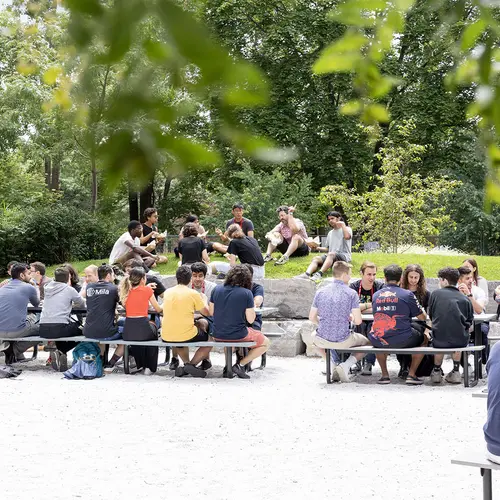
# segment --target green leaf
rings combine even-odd
[[[488,84],[490,77],[492,65],[492,40],[489,36],[484,47],[484,50],[479,59],[479,72],[482,84]]]
[[[262,76],[259,70],[252,65],[245,62],[239,62],[234,65],[232,70],[226,73],[226,82],[230,87],[223,93],[223,102],[231,106],[251,107],[264,105],[268,103],[268,86],[266,81]]]
[[[153,62],[164,62],[169,60],[172,58],[173,52],[172,48],[166,44],[148,39],[143,42],[144,49],[149,60]]]
[[[221,163],[221,155],[216,151],[209,149],[204,145],[200,143],[184,137],[163,136],[159,141],[162,148],[167,150],[180,164],[186,167],[213,167]]]
[[[44,72],[43,77],[43,81],[48,85],[53,85],[56,83],[58,76],[62,74],[62,68],[59,66],[52,66]]]
[[[361,59],[360,49],[367,43],[367,39],[360,33],[353,31],[348,31],[341,39],[334,42],[325,48],[313,66],[313,72],[317,74],[321,74],[333,72],[351,72]]]
[[[386,0],[347,0],[346,2],[339,5],[329,13],[329,18],[347,25],[365,27],[373,26],[377,20],[373,11],[385,9],[387,5]]]
[[[357,100],[351,100],[341,106],[340,111],[342,114],[347,115],[356,115],[356,114],[360,113],[361,109],[362,109],[362,105],[361,101]]]
[[[366,116],[378,122],[384,123],[388,123],[390,120],[389,114],[387,108],[384,106],[376,103],[368,105],[365,109]]]
[[[99,16],[103,14],[103,9],[99,0],[64,0],[64,3],[71,12],[78,12],[82,14],[86,14],[94,16]]]
[[[486,27],[486,22],[481,18],[480,18],[466,27],[463,33],[461,41],[461,49],[464,51],[471,49],[475,44],[480,35],[481,35]]]

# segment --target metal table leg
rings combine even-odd
[[[225,356],[225,368],[223,376],[225,378],[233,378],[234,374],[232,368],[232,347],[226,347],[224,348]]]
[[[262,369],[266,367],[267,357],[267,353],[263,353],[265,354],[262,354],[261,361],[260,369]]]
[[[463,355],[463,360],[464,368],[463,366],[464,372],[464,387],[468,388],[469,386],[470,388],[469,377],[468,357],[468,352],[464,350]]]
[[[474,326],[475,344],[476,346],[480,346],[484,345],[482,339],[481,323],[475,323]],[[481,360],[478,364],[478,378],[483,378],[482,371],[482,365]]]
[[[130,374],[129,359],[129,346],[125,344],[124,349],[124,357],[123,355],[124,361],[124,373],[126,374]]]
[[[326,372],[327,384],[331,384],[332,383],[331,372],[331,351],[330,349],[326,349]]]
[[[483,478],[483,500],[492,500],[492,473],[491,469],[481,469],[481,474]]]

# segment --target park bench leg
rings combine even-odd
[[[481,323],[475,323],[474,325],[475,345],[478,346],[482,346],[483,344],[481,327]],[[483,379],[482,372],[482,363],[478,363],[478,380],[479,378]]]
[[[463,366],[464,374],[464,387],[468,388],[469,386],[470,388],[469,377],[468,358],[468,353],[469,352],[463,351],[463,362],[464,368]]]
[[[327,384],[331,384],[332,383],[331,372],[331,351],[330,349],[326,349],[326,372]]]
[[[165,359],[165,363],[166,365],[169,364],[170,360],[171,353],[171,349],[168,345],[166,348]]]
[[[130,346],[126,345],[124,347],[124,372],[125,374],[129,374],[130,373],[129,360],[129,347]]]
[[[483,500],[492,500],[492,478],[491,469],[481,469],[481,474],[483,478]]]
[[[261,358],[261,362],[260,369],[262,369],[266,367],[267,357],[267,353],[264,353]]]
[[[38,344],[34,345],[33,348],[32,356],[31,360],[35,360],[37,359],[38,351]]]
[[[232,368],[232,356],[233,348],[231,347],[226,347],[224,348],[225,356],[225,368],[223,377],[226,378],[233,378],[234,376]]]

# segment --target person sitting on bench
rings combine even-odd
[[[115,243],[112,249],[109,260],[109,265],[118,264],[122,265],[128,260],[137,258],[143,261],[147,268],[150,269],[155,266],[160,259],[159,255],[153,255],[140,246],[140,239],[143,230],[140,221],[131,221],[128,225],[128,231],[122,234]]]
[[[39,293],[40,301],[43,302],[44,298],[44,294],[45,290],[44,289],[45,285],[51,281],[51,278],[46,276],[46,267],[43,263],[39,262],[34,262],[30,264],[31,276],[34,283]]]
[[[116,310],[119,300],[118,288],[114,283],[115,278],[113,269],[110,265],[104,264],[99,266],[97,271],[98,279],[97,283],[89,283],[86,290],[87,302],[87,315],[83,330],[84,336],[88,338],[109,341],[122,339],[116,322]],[[112,357],[104,368],[107,373],[111,373],[117,363],[123,355],[124,351],[124,345],[117,345],[116,349]],[[101,354],[103,356],[106,348],[106,344],[100,344]]]
[[[88,266],[84,269],[84,276],[85,276],[83,285],[80,294],[84,298],[86,298],[86,289],[89,284],[93,283],[97,283],[99,279],[98,276],[98,266],[92,264]]]
[[[208,321],[203,318],[195,320],[195,311],[205,315],[209,314],[207,299],[191,288],[192,271],[189,266],[183,265],[178,268],[176,272],[177,285],[169,289],[165,293],[163,304],[162,339],[167,342],[194,343],[208,341]],[[188,347],[175,347],[172,352],[175,357],[179,356],[184,363],[184,367],[178,366],[175,370],[175,377],[181,377],[188,374],[194,377],[205,378],[206,372],[211,366],[208,355],[203,358],[200,368],[196,367],[190,360]]]
[[[469,342],[469,330],[474,320],[474,314],[471,302],[457,288],[459,273],[458,269],[451,267],[446,267],[438,271],[439,289],[432,293],[429,300],[428,311],[429,317],[432,321],[433,347],[438,348],[444,348],[455,347],[459,348],[466,347]],[[453,360],[453,370],[444,377],[447,383],[458,384],[462,382],[459,370],[461,356],[461,352],[456,352],[452,354]],[[441,366],[445,355],[434,355],[434,366],[431,376],[431,383],[438,384],[442,382],[442,371]]]
[[[425,334],[411,327],[413,317],[423,321],[428,318],[412,292],[399,287],[403,271],[400,266],[393,264],[384,268],[384,273],[386,285],[380,290],[374,294],[372,307],[374,314],[374,321],[368,337],[375,348],[390,347],[401,349],[418,347],[427,345],[428,339],[426,329]],[[424,381],[416,377],[416,371],[423,358],[423,354],[414,354],[412,359],[408,374],[406,378],[406,385],[421,385]],[[387,367],[387,354],[377,354],[376,357],[382,371],[382,376],[379,380],[378,384],[390,384],[390,379]]]
[[[6,285],[0,288],[0,337],[16,339],[25,337],[38,335],[39,326],[36,322],[36,317],[32,314],[27,315],[27,308],[30,303],[34,306],[38,306],[40,302],[36,288],[30,284],[31,278],[31,273],[29,265],[21,263],[15,263],[10,270],[11,279]],[[0,348],[5,351],[5,363],[10,364],[17,361],[24,361],[24,352],[30,347],[36,344],[29,342],[18,342],[4,343],[0,342]]]
[[[336,261],[333,266],[333,272],[334,280],[332,284],[317,291],[309,314],[309,320],[318,326],[316,330],[312,335],[313,343],[319,350],[322,356],[326,357],[325,349],[349,348],[368,345],[369,341],[363,334],[350,332],[350,321],[351,315],[355,326],[362,323],[358,294],[348,286],[351,275],[352,265],[342,261]],[[335,366],[333,370],[333,377],[343,382],[349,382],[349,370],[357,361],[363,358],[366,354],[361,353],[349,356],[346,361]]]
[[[51,339],[65,337],[81,336],[81,325],[70,318],[73,307],[85,308],[85,301],[75,289],[70,284],[70,275],[69,270],[65,267],[58,267],[54,273],[54,280],[49,283],[45,287],[45,296],[40,319],[39,335],[44,338]],[[51,355],[51,363],[54,370],[62,372],[68,370],[67,361],[67,352],[76,346],[78,342],[72,342],[56,341],[56,349]]]
[[[488,377],[487,420],[483,428],[487,449],[486,455],[488,459],[500,465],[500,342],[496,342],[491,350],[489,358],[486,366]]]
[[[7,265],[7,273],[10,277],[11,276],[11,270],[14,265],[18,263],[17,261],[10,261]],[[11,277],[6,279],[1,282],[0,283],[0,288],[6,285],[10,282],[12,278]]]
[[[252,277],[252,286],[251,290],[254,301],[254,307],[259,308],[263,306],[264,298],[264,288],[261,284],[253,282],[254,276],[254,268],[249,264],[243,264],[249,271]],[[248,325],[255,330],[260,331],[262,330],[262,314],[256,314],[256,317],[253,323]]]

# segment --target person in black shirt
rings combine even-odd
[[[265,274],[264,260],[256,238],[246,236],[238,224],[232,224],[227,231],[228,236],[231,240],[228,247],[227,254],[228,252],[231,267],[236,266],[236,258],[239,258],[241,264],[249,264],[253,269],[253,274],[255,279],[263,279]]]
[[[145,221],[142,225],[143,231],[142,236],[139,238],[141,246],[145,246],[146,250],[155,255],[164,251],[165,236],[159,233],[157,225],[158,221],[158,214],[156,208],[146,208],[143,215]],[[161,255],[158,261],[160,264],[168,262],[167,256]]]
[[[223,242],[227,243],[231,238],[228,233],[228,230],[231,225],[236,224],[238,225],[246,237],[247,236],[253,238],[254,236],[254,226],[252,221],[243,217],[244,209],[244,205],[240,203],[234,203],[232,209],[232,213],[234,217],[226,222],[226,232],[224,233],[218,229],[216,229],[216,233],[220,236]]]
[[[179,242],[178,247],[179,255],[181,259],[182,265],[188,264],[192,264],[196,262],[202,262],[209,263],[209,257],[203,241],[198,235],[198,229],[194,223],[186,223],[182,231],[183,237]]]
[[[469,339],[469,330],[474,320],[474,311],[470,301],[457,287],[459,276],[459,271],[451,267],[445,267],[438,272],[440,290],[434,291],[431,295],[429,303],[429,316],[432,322],[433,346],[437,348],[464,347],[468,345]],[[461,353],[456,351],[453,355],[453,370],[444,378],[448,383],[461,384],[461,377],[459,369]],[[431,382],[436,383],[442,383],[442,374],[441,367],[444,355],[434,355],[434,368],[431,374]]]

